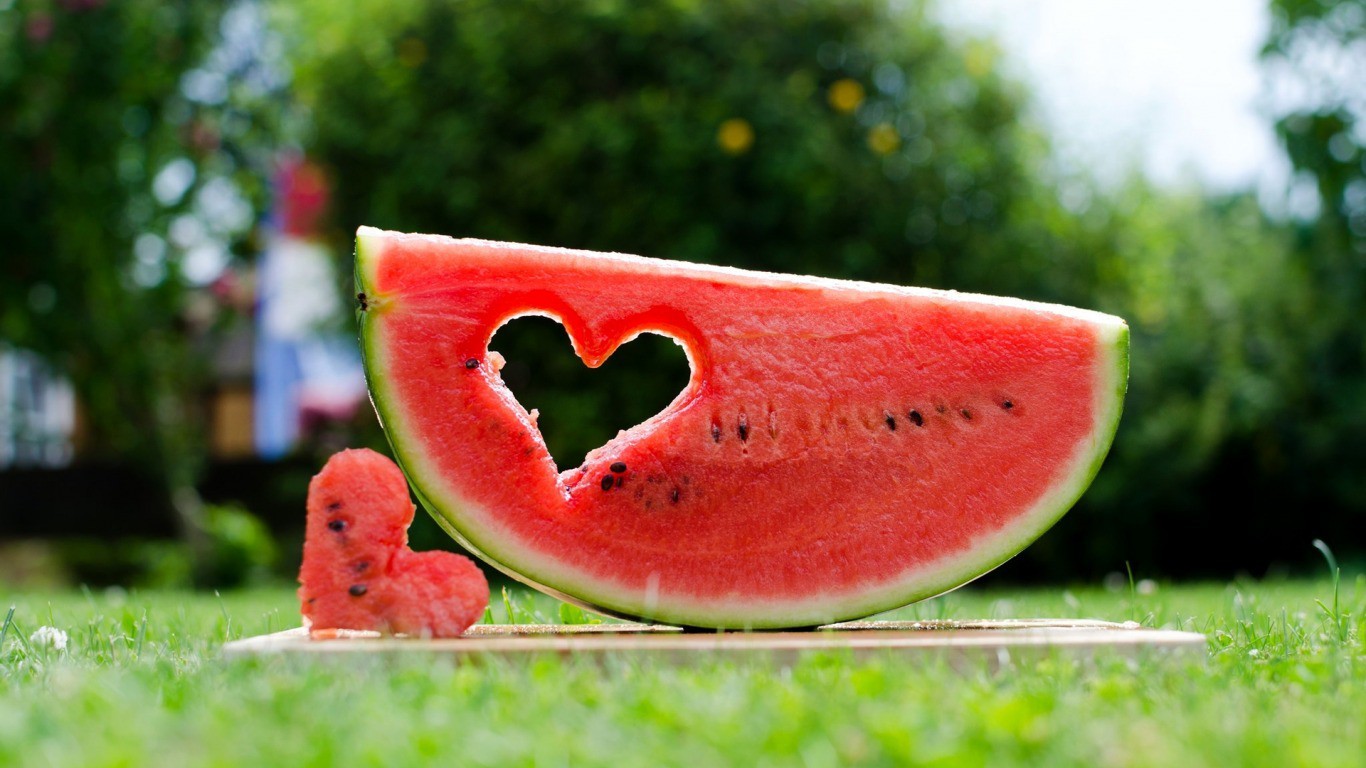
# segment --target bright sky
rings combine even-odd
[[[1052,128],[1062,159],[1092,169],[1103,178],[1116,176],[1137,162],[1155,181],[1171,185],[1193,177],[1218,189],[1258,186],[1266,194],[1285,187],[1288,172],[1268,120],[1257,109],[1263,86],[1256,56],[1270,23],[1264,0],[940,0],[940,15],[952,24],[990,33],[1004,46],[1010,67],[1033,86],[1045,123]]]

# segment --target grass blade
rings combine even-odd
[[[5,639],[12,624],[12,620],[16,610],[16,606],[11,605],[9,609],[2,627],[0,627],[0,650],[3,650]]]

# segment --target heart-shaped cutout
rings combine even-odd
[[[675,340],[657,333],[646,332],[617,348],[599,369],[588,368],[574,352],[564,327],[554,319],[540,316],[525,316],[513,319],[498,330],[490,343],[490,350],[498,352],[505,361],[500,377],[525,409],[539,413],[537,423],[549,451],[561,470],[581,465],[586,454],[619,434],[664,410],[688,384],[691,372],[686,353]]]

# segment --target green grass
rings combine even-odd
[[[1087,663],[1059,657],[990,667],[956,669],[889,656],[856,661],[840,653],[812,654],[785,668],[760,660],[705,659],[683,668],[627,655],[600,663],[550,657],[467,665],[440,658],[318,660],[274,657],[226,662],[217,653],[222,641],[297,625],[297,606],[287,589],[213,595],[159,592],[0,593],[0,619],[13,603],[13,618],[0,629],[0,766],[393,765],[432,763],[447,765],[984,765],[1015,764],[1103,766],[1366,765],[1366,578],[1331,581],[1240,582],[1229,585],[1160,586],[1149,594],[1137,589],[966,590],[892,614],[915,618],[1092,617],[1203,631],[1211,638],[1206,659],[1106,658]],[[559,617],[557,602],[517,592],[505,603],[496,592],[490,614],[497,620]],[[71,635],[65,652],[39,649],[28,640],[39,625],[55,625]]]

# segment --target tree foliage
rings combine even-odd
[[[1318,265],[1296,256],[1290,231],[1267,218],[1250,197],[1162,191],[1139,179],[1112,191],[1052,171],[1048,144],[1029,122],[1027,92],[1002,72],[993,44],[949,32],[919,3],[592,2],[420,2],[395,10],[380,2],[360,2],[343,14],[319,0],[298,0],[283,6],[294,41],[298,94],[311,114],[310,148],[335,171],[340,239],[356,224],[638,253],[763,269],[936,286],[1079,304],[1126,316],[1133,328],[1132,386],[1126,415],[1108,465],[1078,510],[1025,557],[1033,571],[1061,577],[1121,568],[1126,559],[1169,572],[1217,572],[1309,554],[1308,539],[1347,531],[1348,519],[1336,513],[1353,498],[1328,489],[1350,483],[1355,469],[1324,451],[1347,440],[1316,390],[1321,380],[1305,344],[1322,335]],[[517,394],[546,411],[541,423],[553,452],[579,455],[611,434],[592,427],[625,403],[635,422],[662,406],[683,381],[661,356],[604,403],[582,395],[593,388],[551,330],[518,339],[508,358],[545,360],[546,377],[524,381]],[[1287,510],[1308,503],[1329,505],[1286,522]],[[1210,529],[1235,545],[1209,551]]]
[[[206,226],[191,215],[225,159],[223,138],[210,116],[183,92],[184,79],[209,51],[223,6],[206,0],[21,1],[0,4],[0,202],[4,281],[0,281],[0,341],[37,352],[72,380],[81,403],[87,455],[119,459],[150,473],[162,484],[186,534],[194,538],[199,506],[194,489],[206,445],[197,405],[205,385],[204,349],[196,345],[196,327],[211,320],[190,311],[182,263],[195,244],[223,248],[226,233],[211,230],[191,239],[175,230]],[[246,224],[253,220],[250,204],[244,204]]]
[[[145,448],[150,436],[155,442],[151,466],[184,450],[178,412],[190,358],[175,321],[182,297],[176,280],[138,286],[133,275],[135,238],[158,223],[148,174],[183,151],[182,125],[174,124],[178,78],[201,49],[210,17],[205,8],[187,3],[23,3],[0,12],[0,173],[8,181],[0,187],[0,231],[5,235],[5,280],[0,283],[0,334],[9,342],[41,352],[72,377],[89,411],[95,444],[121,452]]]
[[[1327,3],[1304,0],[1272,0],[1273,24],[1262,56],[1272,84],[1271,107],[1277,112],[1276,128],[1288,156],[1315,205],[1299,213],[1297,260],[1313,284],[1313,314],[1302,327],[1306,381],[1301,437],[1303,471],[1308,482],[1320,484],[1331,501],[1356,510],[1366,509],[1366,477],[1349,457],[1366,456],[1366,338],[1360,323],[1366,312],[1366,79],[1366,0]]]
[[[956,255],[1005,247],[1002,234],[1030,189],[1041,141],[1022,119],[1023,92],[998,74],[991,44],[952,40],[918,8],[894,16],[880,3],[514,2],[418,3],[398,14],[382,3],[361,4],[350,14],[337,14],[332,4],[300,2],[298,88],[314,119],[311,147],[336,168],[340,221],[502,239],[518,239],[770,269],[939,284],[992,281]]]
[[[312,116],[309,149],[334,169],[340,241],[358,224],[635,253],[768,270],[1023,293],[1040,298],[1063,298],[1082,263],[1063,264],[1036,224],[1038,167],[1046,145],[1024,116],[1024,90],[996,67],[998,52],[989,42],[951,37],[918,4],[896,14],[877,1],[829,3],[541,2],[421,2],[397,10],[380,2],[358,3],[342,14],[332,4],[305,0],[284,5],[295,63],[296,92]],[[686,379],[681,355],[667,343],[623,350],[638,378],[608,395],[594,386],[553,329],[523,333],[514,326],[494,341],[514,361],[509,373],[527,404],[542,406],[546,436],[555,455],[577,457],[612,433],[594,423],[626,412],[611,428],[628,426],[661,408]],[[525,359],[552,361],[544,377],[528,377],[516,367]]]
[[[1366,259],[1366,86],[1361,77],[1366,68],[1366,0],[1327,3],[1316,0],[1272,0],[1273,25],[1262,55],[1273,85],[1271,107],[1279,113],[1276,128],[1296,169],[1313,180],[1321,198],[1322,237],[1332,239],[1324,245],[1334,253],[1319,253],[1324,271],[1356,270],[1358,279],[1336,287],[1359,298],[1366,288],[1359,276],[1360,266]]]
[[[1123,571],[1126,560],[1141,572],[1215,576],[1310,558],[1309,543],[1315,536],[1344,541],[1353,523],[1330,506],[1286,514],[1324,496],[1304,481],[1303,404],[1307,386],[1301,332],[1315,312],[1309,281],[1292,251],[1290,233],[1267,218],[1250,193],[1220,198],[1158,190],[1137,179],[1123,189],[1096,199],[1088,211],[1059,235],[1095,258],[1094,305],[1125,317],[1132,327],[1131,379],[1124,416],[1105,467],[1077,509],[1028,553],[1035,571],[1060,579],[1104,570]]]

